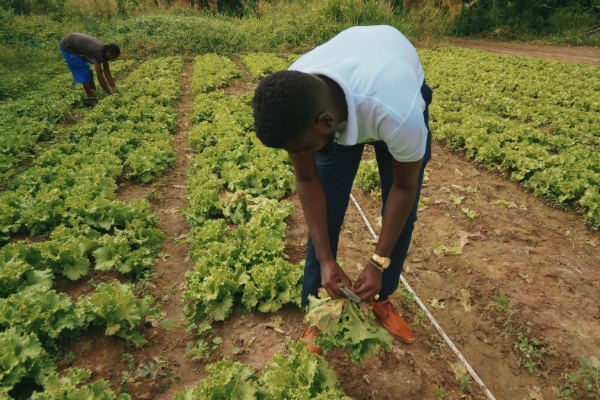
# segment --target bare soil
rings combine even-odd
[[[392,350],[354,365],[344,351],[334,351],[323,356],[337,372],[341,389],[353,399],[433,399],[443,391],[446,399],[558,399],[558,388],[567,385],[566,374],[580,369],[579,356],[600,356],[600,233],[587,228],[578,212],[557,210],[518,186],[450,151],[443,143],[435,142],[423,194],[423,203],[403,276],[427,311],[398,293],[391,298],[418,337],[413,345],[394,342]],[[121,339],[104,336],[103,332],[93,332],[66,347],[75,356],[61,365],[90,369],[93,379],[106,378],[115,390],[125,390],[135,399],[170,399],[183,388],[195,386],[206,376],[205,364],[227,358],[249,364],[260,373],[276,351],[285,351],[287,340],[296,339],[302,328],[303,313],[295,307],[287,307],[276,313],[236,315],[217,325],[213,336],[224,339],[212,352],[209,361],[194,361],[186,351],[186,344],[196,339],[181,326],[168,330],[151,326],[144,327],[148,343],[142,349],[128,348]],[[189,93],[191,66],[187,65],[181,80],[185,95],[179,104],[180,122],[174,139],[178,155],[176,167],[153,188],[123,184],[119,190],[120,199],[150,198],[166,237],[149,289],[157,298],[166,319],[182,319],[181,291],[185,286],[184,272],[193,268],[188,256],[188,226],[177,209],[186,206],[186,169],[192,153],[187,140],[192,99]],[[477,41],[452,40],[451,45],[466,46],[518,56],[539,57],[598,65],[600,49],[526,45]],[[354,203],[349,204],[339,250],[351,276],[357,276],[358,264],[371,253],[373,236]],[[297,211],[288,221],[288,254],[292,262],[302,261],[307,231],[296,195],[291,197]],[[380,201],[355,190],[354,196],[373,230],[377,231]],[[518,365],[528,358],[515,350],[515,344],[533,344],[540,343],[527,353],[534,356],[546,349],[533,373]],[[240,81],[229,90],[249,91],[248,84]],[[501,306],[501,293],[505,294],[512,317]],[[471,221],[460,208],[465,206],[477,213]],[[456,206],[450,196],[464,196],[460,206]],[[470,366],[481,382],[465,371]],[[526,332],[519,340],[515,332]],[[581,392],[572,398],[585,398]],[[241,349],[235,356],[233,347]],[[123,384],[124,374],[130,378]]]
[[[600,65],[600,50],[598,47],[586,46],[572,46],[504,42],[497,42],[489,40],[472,40],[466,39],[452,38],[448,40],[448,44],[454,46],[466,47],[489,52],[512,56],[522,56],[532,58],[549,59],[563,62],[589,64],[590,65]]]

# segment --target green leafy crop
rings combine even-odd
[[[337,348],[348,348],[350,360],[354,362],[361,362],[371,355],[377,354],[380,347],[388,352],[391,347],[391,337],[387,330],[375,325],[375,318],[366,305],[362,303],[358,304],[346,298],[333,300],[324,289],[320,289],[318,298],[310,296],[308,310],[305,320],[309,324],[318,328],[320,332],[315,340],[315,344],[327,352]]]
[[[124,284],[117,281],[111,283],[102,283],[98,285],[95,293],[90,296],[84,296],[79,298],[77,305],[87,324],[99,326],[106,326],[105,333],[110,336],[115,335],[131,342],[138,347],[145,343],[145,339],[142,333],[138,330],[141,324],[149,317],[159,320],[160,312],[154,305],[154,299],[149,296],[139,299],[134,295],[134,284]]]
[[[330,400],[349,400],[351,399],[338,389],[338,382],[335,372],[324,359],[307,351],[302,343],[288,342],[290,353],[277,352],[260,376],[249,366],[238,362],[226,360],[206,366],[209,375],[197,387],[186,389],[176,394],[174,400],[216,399],[257,400],[282,399],[299,400],[311,400],[315,399]]]

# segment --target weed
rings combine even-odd
[[[208,359],[209,355],[209,345],[205,340],[199,339],[194,346],[193,342],[188,343],[186,347],[186,351],[192,355],[192,360],[204,360]]]
[[[121,378],[120,383],[123,384],[131,383],[132,381],[131,377],[129,373],[130,372],[123,371],[121,375]]]
[[[147,293],[151,289],[153,284],[152,281],[158,275],[151,271],[143,271],[136,274],[137,281],[136,286],[136,291],[137,295]]]
[[[166,380],[161,386],[161,391],[165,391],[171,386],[172,382],[171,380]],[[173,375],[171,374],[172,375],[167,375],[168,379],[169,378]]]
[[[439,337],[435,332],[431,324],[427,323],[428,317],[425,311],[419,307],[415,299],[415,295],[403,285],[400,285],[398,290],[399,294],[398,299],[400,306],[408,310],[412,314],[413,318],[412,326],[420,326],[422,330],[426,332],[426,336],[430,338],[430,344],[434,345],[438,341]]]
[[[149,202],[154,203],[160,203],[164,198],[163,194],[158,191],[157,190],[157,189],[153,187],[154,188],[150,189],[146,196],[146,198]]]
[[[438,386],[438,387],[433,388],[433,393],[436,398],[445,398],[445,390],[441,387]]]
[[[65,359],[69,361],[73,361],[77,358],[75,354],[71,351],[68,351],[64,356]]]
[[[174,378],[173,372],[169,369],[167,360],[162,357],[154,356],[150,361],[136,363],[134,357],[129,353],[124,353],[122,359],[128,364],[128,371],[123,371],[121,378],[121,383],[123,384],[135,382],[137,379],[154,380],[161,378]],[[168,388],[170,385],[170,381],[161,384],[164,388]]]
[[[164,293],[161,298],[163,300],[161,301],[166,301],[170,299],[173,295],[173,294],[177,293],[177,284],[173,283],[172,283],[165,288]]]
[[[461,205],[463,200],[464,200],[464,196],[450,195],[449,198],[450,201],[457,207]]]
[[[472,393],[472,385],[471,378],[467,371],[466,367],[463,363],[459,362],[451,362],[450,366],[457,382],[458,382],[463,393],[468,393],[468,394]],[[469,396],[463,396],[460,398],[469,398]]]
[[[471,222],[473,220],[478,216],[477,212],[467,207],[460,208],[467,217]]]
[[[133,356],[129,353],[124,353],[122,356],[122,360],[127,363],[129,371],[133,371],[135,367],[135,361]],[[121,379],[121,383],[124,384],[129,383],[133,380],[130,372],[124,371],[122,373]]]
[[[554,354],[554,348],[543,346],[538,339],[530,337],[531,327],[531,323],[521,323],[517,329],[513,326],[513,320],[514,312],[511,307],[505,292],[501,290],[498,296],[494,297],[495,303],[492,304],[493,307],[506,313],[506,319],[504,324],[505,336],[516,335],[516,340],[513,345],[513,348],[517,353],[519,357],[519,366],[524,368],[531,373],[537,371],[539,372],[542,365],[544,356]],[[544,372],[540,372],[540,375],[544,375]]]
[[[492,204],[498,205],[504,208],[515,208],[517,207],[515,203],[501,199],[496,201]]]
[[[561,400],[572,400],[572,399],[571,395],[575,394],[577,390],[577,388],[573,386],[569,385],[567,385],[567,386],[559,388],[558,391],[558,398]]]
[[[466,245],[467,241],[462,239],[448,245],[443,244],[433,249],[433,251],[436,255],[440,256],[448,254],[455,255],[462,254],[462,248]]]
[[[472,387],[472,383],[471,379],[469,375],[464,375],[460,380],[459,382],[460,386],[463,391],[468,393],[472,393],[473,389]]]
[[[191,342],[187,343],[186,351],[192,355],[192,360],[207,360],[210,355],[209,351],[214,349],[223,342],[222,337],[217,337],[212,340],[212,346],[206,341],[202,339],[197,340],[196,345]]]
[[[217,346],[223,343],[223,339],[221,337],[217,337],[212,340],[212,341],[215,346],[213,346],[213,350]]]
[[[186,329],[192,331],[194,331],[196,335],[201,336],[207,333],[212,330],[212,325],[208,323],[204,322],[198,323],[191,322],[193,323],[188,324]]]
[[[586,391],[589,398],[598,398],[600,395],[600,360],[592,356],[588,358],[582,355],[579,359],[581,365],[581,369],[574,373],[568,375],[569,382],[580,383],[583,390]]]
[[[554,352],[551,347],[546,347],[541,344],[539,340],[535,338],[531,338],[527,336],[530,332],[530,324],[522,324],[517,335],[517,339],[514,344],[513,347],[520,356],[519,365],[527,370],[528,372],[532,373],[539,370],[543,363],[543,356],[549,354],[553,354]]]
[[[145,362],[140,362],[134,372],[134,376],[137,378],[146,378],[155,379],[161,376],[172,376],[171,372],[168,368],[167,362],[164,358],[160,357],[153,357],[151,361]]]
[[[415,301],[415,295],[403,285],[400,288],[399,292],[401,296],[409,302],[412,303]]]
[[[134,368],[135,364],[134,358],[132,354],[128,353],[124,353],[122,357],[122,360],[127,363],[129,369],[131,370]]]
[[[508,298],[505,292],[501,290],[498,296],[492,298],[496,301],[496,306],[503,310],[505,310],[511,317],[513,313],[509,303]]]
[[[90,278],[87,283],[87,285],[91,288],[95,288],[97,287],[99,282],[97,282],[94,278]]]

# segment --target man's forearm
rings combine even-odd
[[[98,75],[98,80],[100,85],[107,94],[111,96],[112,92],[103,75]]]
[[[107,81],[111,88],[115,88],[116,86],[115,82],[113,78],[110,70],[110,66],[108,61],[106,61],[102,63],[102,67],[103,73]]]
[[[322,264],[327,262],[333,260],[328,232],[327,221],[327,210],[325,196],[323,191],[318,182],[307,183],[297,181],[297,189],[307,223],[313,245],[314,246],[317,260]]]
[[[408,191],[392,186],[386,204],[382,220],[382,227],[378,242],[375,250],[378,255],[389,257],[405,225],[415,200],[416,195],[416,191]]]
[[[106,80],[110,86],[110,87],[114,89],[116,86],[116,84],[112,76],[108,75],[106,76]]]
[[[109,95],[113,94],[112,93],[111,89],[107,83],[107,82],[104,75],[105,73],[102,67],[97,63],[94,64],[94,65],[99,83],[103,90]]]
[[[106,80],[107,81],[111,88],[115,88],[116,86],[115,82],[110,72],[111,71],[106,69],[105,68],[104,73]]]

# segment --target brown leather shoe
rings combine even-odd
[[[414,342],[415,338],[408,325],[402,318],[387,298],[386,300],[377,302],[373,301],[368,303],[373,309],[376,316],[385,329],[387,329],[392,336],[405,343],[410,343]]]
[[[321,355],[322,353],[322,349],[314,345],[314,340],[319,333],[319,328],[311,326],[307,324],[304,328],[298,339],[298,342],[302,340],[306,342],[305,348],[314,354]]]

